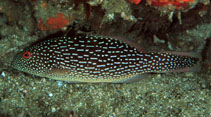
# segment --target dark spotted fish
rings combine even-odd
[[[177,53],[147,52],[143,52],[139,49],[134,47],[134,44],[118,39],[109,37],[92,35],[79,35],[74,37],[61,37],[45,40],[27,48],[16,56],[15,57],[12,63],[12,67],[21,71],[25,72],[39,76],[46,77],[53,79],[60,80],[75,82],[114,82],[112,83],[130,82],[136,79],[140,79],[141,74],[149,72],[155,72],[178,71],[190,71],[198,63],[198,58],[194,57],[189,54],[185,53]]]

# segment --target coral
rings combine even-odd
[[[162,17],[164,15],[168,15],[168,18],[171,23],[173,21],[173,17],[176,15],[180,25],[182,24],[182,12],[187,12],[196,7],[198,5],[196,4],[203,3],[201,4],[206,5],[210,3],[209,0],[200,0],[202,1],[198,0],[147,0],[147,4],[148,4],[153,7],[158,9],[160,12]],[[203,15],[203,11],[202,14],[200,15]]]
[[[128,0],[129,2],[134,4],[138,4],[142,1],[140,0]]]
[[[41,20],[43,19],[40,19],[40,24],[38,26],[39,29],[44,30],[55,30],[60,29],[64,27],[69,24],[69,20],[68,19],[65,15],[61,13],[57,13],[57,16],[56,17],[52,17],[48,18],[48,20],[46,24],[43,24],[45,23]]]
[[[185,10],[191,8],[196,5],[196,3],[199,1],[195,0],[148,0],[148,3],[153,6],[162,7],[166,7],[172,10],[176,9],[179,10],[183,9]]]

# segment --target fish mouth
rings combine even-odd
[[[16,61],[13,59],[10,65],[12,68],[19,70],[17,66],[18,65]]]
[[[11,67],[15,69],[20,70],[19,67],[20,69],[21,64],[22,63],[20,63],[18,58],[20,57],[18,53],[13,59],[10,65]]]

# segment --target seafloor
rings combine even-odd
[[[149,4],[149,0],[143,0],[138,4],[134,4],[129,0],[33,0],[0,0],[0,116],[16,116],[20,117],[53,116],[86,116],[93,117],[98,116],[107,117],[107,116],[116,117],[163,116],[202,116],[206,117],[211,116],[211,19],[211,6],[209,0],[192,0],[196,2],[185,9],[177,9]],[[199,53],[202,57],[201,67],[199,72],[195,72],[151,74],[146,74],[146,78],[136,83],[122,84],[114,84],[104,83],[92,84],[88,83],[80,84],[73,84],[35,76],[18,71],[9,66],[14,56],[24,48],[36,41],[50,35],[59,33],[64,34],[69,31],[76,33],[84,33],[104,35],[120,36],[136,42],[146,51],[169,51],[192,52]]]

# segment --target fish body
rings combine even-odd
[[[66,37],[59,37],[45,40],[35,44],[25,49],[13,58],[12,67],[21,71],[29,73],[35,75],[49,78],[59,80],[75,82],[90,82],[94,83],[99,82],[107,82],[118,83],[131,81],[131,79],[135,79],[144,73],[151,72],[157,72],[176,71],[184,69],[191,68],[197,63],[198,59],[194,57],[186,55],[181,55],[169,53],[155,52],[144,52],[128,43],[122,40],[110,37],[103,36],[89,35],[76,35],[78,36]]]

